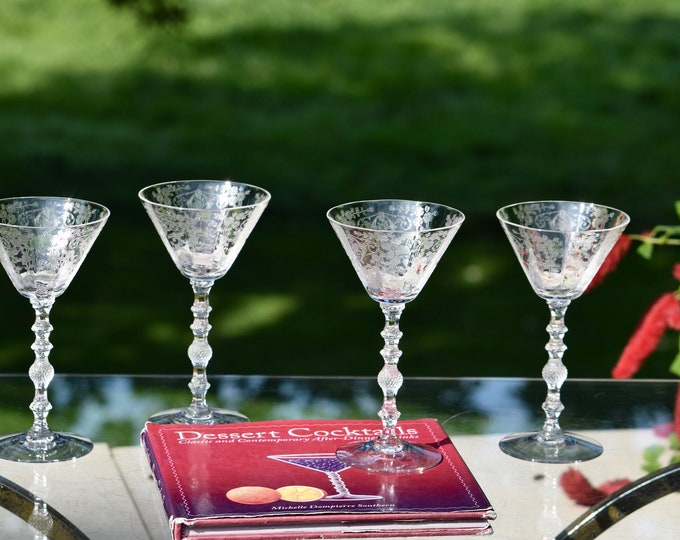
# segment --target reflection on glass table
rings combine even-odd
[[[58,429],[81,433],[94,440],[114,446],[137,444],[139,433],[150,412],[162,407],[171,408],[180,404],[185,396],[187,378],[182,376],[57,376],[51,386],[51,399],[55,406],[51,414]],[[400,392],[403,418],[436,417],[451,434],[505,434],[534,425],[542,420],[540,379],[484,378],[479,379],[409,378],[409,385]],[[376,418],[375,412],[380,406],[380,396],[376,395],[372,377],[270,377],[258,376],[215,376],[213,387],[215,405],[243,411],[253,420],[292,418]],[[636,381],[576,380],[565,383],[569,387],[568,408],[564,414],[576,429],[648,428],[671,420],[677,385],[674,381]],[[21,375],[0,377],[0,412],[6,433],[23,424],[31,413],[22,407],[31,384],[27,377]]]
[[[94,540],[125,537],[153,540],[169,539],[156,489],[149,475],[137,439],[145,421],[154,411],[181,406],[186,398],[186,376],[59,376],[51,384],[51,398],[55,404],[51,421],[58,430],[78,432],[96,442],[93,453],[74,462],[40,464],[6,463],[0,474],[37,495]],[[400,394],[402,418],[433,417],[441,421],[497,511],[494,539],[553,538],[586,509],[569,499],[560,486],[560,477],[571,465],[534,463],[513,459],[498,449],[498,441],[508,433],[524,430],[541,421],[543,414],[539,404],[546,390],[542,379],[437,379],[411,378]],[[594,436],[605,445],[602,456],[574,466],[595,484],[618,477],[634,479],[643,476],[643,452],[649,445],[665,442],[654,434],[653,427],[671,421],[678,381],[567,380],[565,419],[575,429]],[[370,418],[380,406],[373,378],[323,378],[317,377],[213,376],[214,405],[241,411],[253,420],[293,418]],[[654,539],[677,538],[678,520],[673,518],[679,495],[673,494],[617,524],[601,538],[637,538],[654,528]],[[27,423],[25,401],[32,384],[26,376],[0,376],[0,408],[3,430],[8,432]],[[35,540],[32,529],[20,520],[26,534],[14,533],[11,538]],[[8,523],[16,524],[5,510],[0,510],[0,531]]]

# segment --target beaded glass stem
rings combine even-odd
[[[402,334],[399,328],[400,318],[407,302],[414,300],[425,284],[464,220],[464,216],[460,211],[440,204],[398,200],[374,200],[343,204],[330,209],[327,216],[356,272],[370,297],[379,303],[385,319],[385,325],[381,335],[385,341],[381,352],[384,364],[378,376],[378,383],[383,393],[383,403],[378,415],[382,422],[381,434],[374,440],[348,444],[339,448],[336,453],[338,460],[349,466],[377,472],[419,472],[437,464],[442,460],[439,452],[431,446],[404,441],[399,435],[398,420],[400,415],[396,403],[397,393],[403,382],[403,377],[397,366],[402,353],[399,344]]]
[[[109,210],[98,204],[76,199],[53,197],[21,197],[0,200],[0,261],[18,292],[29,299],[35,313],[35,321],[32,327],[35,337],[32,348],[36,357],[29,369],[29,376],[34,385],[34,397],[29,407],[34,415],[33,426],[26,432],[0,438],[0,458],[11,460],[36,463],[68,460],[86,455],[94,448],[90,441],[77,435],[55,432],[49,428],[47,418],[52,407],[48,398],[48,387],[56,372],[48,359],[52,348],[50,337],[53,328],[48,317],[56,298],[64,292],[77,272],[108,218]]]
[[[403,383],[403,376],[398,368],[398,363],[402,353],[398,345],[403,333],[399,329],[400,317],[405,307],[405,303],[381,303],[380,307],[385,317],[385,326],[381,334],[384,341],[384,347],[380,352],[384,360],[384,365],[378,375],[378,383],[383,393],[383,404],[378,414],[383,424],[383,432],[375,443],[375,447],[384,453],[398,453],[401,449],[402,443],[396,433],[396,428],[400,413],[397,408],[396,403],[397,394]]]
[[[35,354],[35,359],[29,370],[29,376],[34,385],[35,391],[34,398],[29,407],[34,415],[34,423],[26,435],[26,446],[37,452],[47,452],[54,443],[54,436],[48,426],[47,419],[48,414],[52,407],[48,399],[47,389],[54,376],[55,371],[49,360],[49,355],[52,348],[49,338],[53,328],[49,320],[49,314],[54,302],[52,298],[46,299],[33,299],[31,303],[35,312],[35,322],[31,328],[35,336],[35,340],[31,348]]]
[[[211,415],[206,399],[207,392],[210,386],[207,379],[207,367],[212,355],[212,349],[208,342],[208,335],[211,329],[209,322],[209,316],[211,309],[209,302],[209,294],[214,281],[191,280],[191,284],[194,294],[194,302],[191,308],[194,318],[190,327],[194,337],[188,349],[188,355],[193,367],[193,372],[189,387],[192,394],[192,401],[186,412],[187,417],[191,418],[194,423],[209,420]]]
[[[550,310],[550,322],[546,328],[549,335],[549,340],[545,348],[548,353],[549,358],[542,370],[542,376],[548,388],[546,398],[542,406],[546,416],[545,422],[537,436],[539,442],[556,445],[564,444],[564,433],[559,424],[559,417],[564,409],[560,394],[563,383],[567,380],[568,372],[562,360],[564,353],[567,348],[563,340],[567,330],[564,319],[570,300],[549,299],[547,302]]]
[[[259,187],[230,181],[200,180],[189,180],[163,183],[146,187],[139,192],[139,197],[169,254],[180,272],[189,279],[194,297],[191,309],[193,316],[191,327],[193,339],[188,349],[188,356],[193,368],[192,377],[188,385],[192,396],[191,404],[187,407],[158,412],[149,420],[158,423],[214,424],[247,421],[247,417],[238,412],[208,406],[206,398],[209,386],[206,370],[214,352],[208,342],[208,335],[211,329],[209,295],[215,281],[225,275],[237,257],[268,203],[271,194]]]
[[[567,369],[563,363],[563,356],[566,350],[564,339],[567,329],[564,320],[570,302],[583,293],[629,222],[629,217],[621,211],[597,204],[565,201],[536,201],[509,205],[498,210],[497,216],[535,293],[546,301],[550,312],[550,321],[546,329],[550,338],[545,347],[549,358],[541,373],[547,385],[547,395],[542,407],[545,414],[544,424],[538,432],[513,434],[505,437],[498,443],[504,452],[520,459],[550,463],[570,463],[592,459],[600,455],[603,450],[600,444],[587,438],[563,431],[558,421],[564,407],[561,398],[561,388],[568,376]]]

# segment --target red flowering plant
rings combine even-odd
[[[680,286],[673,291],[665,292],[653,302],[644,315],[623,350],[612,372],[612,377],[622,379],[634,376],[646,360],[656,349],[660,341],[668,330],[680,331]],[[674,226],[660,225],[648,232],[639,235],[631,234],[622,235],[591,283],[588,290],[598,286],[608,274],[614,271],[623,257],[629,252],[633,242],[640,242],[636,252],[646,259],[651,259],[656,246],[680,246],[680,225]],[[580,504],[590,506],[628,483],[628,479],[619,479],[606,482],[599,487],[592,486],[582,474],[574,469],[570,469],[561,476],[560,482],[567,495]],[[655,434],[666,439],[671,454],[670,462],[680,462],[680,390],[676,395],[673,420],[670,424],[657,426],[654,430]],[[666,447],[661,444],[648,446],[643,453],[643,470],[651,472],[663,466],[660,457],[666,453]],[[670,371],[680,377],[680,351],[670,365]],[[672,276],[680,282],[680,263],[675,263],[672,270]],[[676,212],[680,217],[680,200],[675,205]]]

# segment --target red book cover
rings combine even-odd
[[[441,464],[420,473],[374,473],[347,467],[335,459],[335,449],[346,442],[369,440],[380,432],[381,422],[370,420],[287,420],[214,425],[159,425],[148,422],[140,437],[159,488],[174,540],[195,538],[216,539],[258,538],[348,538],[390,536],[438,536],[462,534],[491,534],[489,521],[495,517],[492,506],[441,425],[434,419],[403,420],[398,424],[399,436],[406,440],[434,445],[443,455]]]

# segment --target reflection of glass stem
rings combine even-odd
[[[47,540],[51,537],[47,534],[50,533],[53,525],[53,520],[47,509],[47,504],[42,500],[37,497],[34,501],[34,509],[28,520],[28,524],[34,529],[35,534],[34,539],[37,540]]]
[[[383,452],[390,453],[398,453],[403,447],[396,434],[396,426],[400,414],[396,405],[396,399],[397,393],[403,382],[403,376],[399,371],[397,365],[402,353],[398,346],[402,333],[399,328],[400,317],[405,307],[404,303],[379,302],[385,318],[386,324],[381,334],[385,343],[384,348],[380,351],[384,361],[384,365],[378,376],[378,383],[383,392],[384,399],[382,407],[378,414],[382,421],[383,431],[376,444],[376,448]]]
[[[543,467],[543,472],[537,475],[537,480],[544,482],[542,498],[543,504],[543,508],[537,522],[537,531],[541,536],[541,540],[550,540],[554,539],[555,531],[560,531],[563,527],[557,507],[558,481],[558,476],[548,467]]]
[[[49,313],[54,302],[54,298],[32,298],[31,303],[35,311],[36,319],[32,328],[35,338],[32,348],[35,354],[35,359],[29,370],[29,376],[35,387],[35,395],[30,407],[34,414],[34,421],[33,425],[26,435],[26,446],[33,452],[46,452],[55,446],[54,434],[49,428],[47,422],[47,416],[52,407],[47,396],[47,388],[54,377],[55,371],[49,360],[49,354],[53,346],[48,339],[53,328],[49,320]]]
[[[35,533],[34,540],[48,540],[54,524],[53,519],[48,510],[47,503],[43,500],[47,494],[47,479],[45,474],[41,472],[39,467],[35,467],[33,483],[31,491],[35,494],[33,511],[28,519],[28,523],[34,530]]]
[[[194,302],[191,308],[194,318],[190,327],[193,333],[194,338],[188,350],[188,355],[193,367],[193,374],[189,385],[192,395],[192,402],[185,414],[193,420],[205,419],[210,417],[210,410],[207,404],[206,395],[210,386],[208,382],[206,372],[208,364],[212,356],[212,349],[207,341],[207,337],[211,329],[208,318],[212,308],[209,304],[209,293],[215,281],[191,279],[191,283],[194,294]]]
[[[551,319],[546,329],[550,337],[545,349],[548,353],[549,358],[542,371],[542,375],[548,387],[547,397],[542,406],[546,416],[545,422],[538,435],[538,441],[558,445],[564,442],[564,434],[557,420],[564,409],[560,396],[560,390],[567,377],[567,369],[562,362],[562,358],[567,348],[563,341],[564,336],[567,331],[564,321],[564,316],[571,301],[562,299],[548,299],[547,301],[550,311]]]

